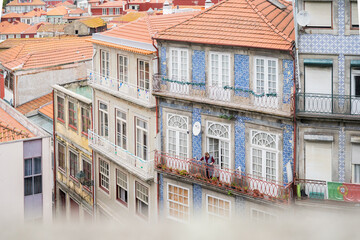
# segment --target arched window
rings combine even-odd
[[[211,136],[220,138],[229,139],[230,134],[229,133],[230,127],[231,126],[218,123],[212,122],[208,122],[207,132],[208,136]]]
[[[219,123],[208,121],[207,124],[207,132],[206,130],[207,138],[207,150],[211,156],[213,156],[217,165],[222,169],[230,168],[230,125]]]
[[[168,127],[172,127],[182,129],[188,129],[188,118],[183,116],[172,114],[168,114]]]
[[[187,158],[188,156],[188,117],[169,113],[168,115],[167,113],[167,152],[172,155],[174,156],[178,156],[182,158]]]
[[[264,147],[276,149],[276,136],[272,134],[270,134],[263,132],[253,131],[252,134],[252,144]]]

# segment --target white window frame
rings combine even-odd
[[[150,67],[150,61],[141,59],[138,59],[137,73],[138,75],[138,89],[143,90],[149,91],[150,89],[150,81],[151,75],[150,77],[151,72]],[[144,68],[142,70],[140,63],[141,62],[145,63],[143,64]],[[143,78],[141,78],[141,76],[140,72],[142,72],[143,70]],[[148,73],[146,70],[146,63],[148,66]],[[148,80],[146,77],[147,73],[148,75]],[[140,83],[143,83],[143,86],[141,86],[142,84]]]
[[[124,149],[127,149],[128,144],[127,137],[127,132],[128,128],[127,121],[127,116],[126,112],[120,109],[116,108],[115,111],[115,119],[116,117],[115,125],[116,123],[115,127],[116,131],[115,130],[116,135],[115,137],[116,145],[119,146]],[[122,134],[121,139],[122,140],[119,144],[118,137],[119,133],[118,124],[118,120],[121,124],[121,128],[120,132],[121,136]],[[125,119],[121,117],[118,116],[118,112],[125,115]],[[123,125],[124,123],[125,125],[125,130],[124,132]],[[125,147],[124,144],[123,138],[124,138],[125,136]]]
[[[231,131],[232,129],[230,124],[223,123],[221,122],[211,121],[207,120],[206,123],[206,131],[205,135],[206,139],[206,146],[207,152],[211,153],[210,152],[209,138],[219,139],[219,154],[221,154],[220,150],[221,144],[220,142],[227,142],[229,145],[229,159],[228,168],[231,168],[232,164],[232,145],[231,136],[232,138]],[[222,137],[209,134],[208,130],[209,130],[210,125],[217,124],[222,125],[226,128],[228,128],[228,131],[229,137],[227,138]],[[216,159],[215,156],[211,156],[215,158],[215,163],[218,162],[218,165],[219,169],[223,169],[221,165],[222,165],[220,159]]]
[[[309,28],[321,28],[328,29],[333,27],[334,21],[334,3],[332,0],[324,1],[315,1],[311,0],[309,1],[305,1],[303,2],[303,6],[304,10],[310,12],[309,9],[306,8],[306,3],[315,4],[320,4],[329,3],[330,5],[331,17],[330,15],[331,20],[330,25],[324,26],[318,25],[314,23],[312,23],[311,19],[310,22],[307,26]],[[321,8],[324,13],[324,6],[321,7]],[[311,16],[311,17],[316,19],[316,17],[315,16]],[[314,15],[313,13],[312,15]]]
[[[190,73],[189,68],[190,70],[190,65],[189,50],[185,48],[171,48],[169,49],[170,53],[170,57],[169,61],[170,63],[169,72],[169,76],[172,80],[181,81],[190,82]],[[186,69],[186,73],[185,75],[186,79],[179,79],[179,74],[181,77],[181,71],[183,70],[181,64],[181,53],[182,51],[186,52],[187,61],[186,62],[186,66],[185,71]],[[173,78],[173,51],[176,51],[178,55],[177,58],[177,62],[178,76],[177,78]]]
[[[264,60],[264,93],[267,94],[272,93],[276,93],[276,95],[279,91],[279,81],[278,70],[279,72],[278,65],[278,59],[276,58],[264,57],[260,56],[256,56],[255,58],[254,56],[254,75],[253,79],[254,87],[254,92],[258,94],[260,94],[263,92],[259,92],[257,89],[258,86],[257,81],[257,69],[256,71],[257,63],[256,65],[257,60]],[[275,72],[276,80],[276,85],[275,92],[270,92],[269,89],[269,82],[268,73],[269,75],[268,68],[268,61],[275,61],[276,65],[275,67],[276,69],[276,74]]]
[[[136,214],[142,217],[147,219],[149,217],[150,213],[150,206],[149,201],[150,199],[149,194],[150,196],[149,187],[142,183],[138,181],[135,181],[135,202]],[[147,216],[143,215],[139,209],[141,205],[139,207],[137,201],[143,202],[143,203],[147,205]],[[137,186],[140,185],[147,189],[147,194],[138,190]],[[138,197],[138,191],[142,193],[141,194],[145,195],[147,198],[148,199],[147,202],[145,200]]]
[[[61,142],[58,140],[56,140],[57,144],[57,153],[56,151],[57,155],[56,154],[57,158],[58,169],[63,170],[61,171],[66,171],[67,161],[67,148],[65,143]],[[59,159],[59,145],[61,145],[64,149],[64,160],[63,158],[64,164],[64,170],[61,166],[60,168]]]
[[[136,156],[146,161],[150,160],[149,159],[149,129],[148,131],[149,126],[149,122],[145,120],[142,118],[136,116],[135,119],[135,138],[136,152]],[[142,145],[144,144],[137,141],[139,141],[138,133],[138,130],[140,130],[142,134],[145,133],[146,133],[146,145]],[[146,129],[140,126],[138,126],[138,120],[142,121],[146,123]],[[139,144],[141,149],[141,153],[139,153],[138,148],[138,144]],[[146,156],[145,156],[143,151],[145,146],[146,150]],[[144,140],[143,138],[142,140]]]
[[[110,74],[110,55],[109,51],[102,49],[100,51],[100,59],[101,69],[101,73],[103,77],[109,78]]]
[[[214,196],[215,195],[206,194],[206,208],[207,214],[212,216],[213,217],[219,218],[224,220],[228,220],[231,219],[231,201],[225,200],[225,199]],[[209,197],[216,199],[220,201],[228,202],[229,204],[229,215],[230,216],[226,217],[216,214],[209,212]]]
[[[120,8],[115,8],[115,15],[119,15],[120,13]]]
[[[128,57],[123,55],[118,54],[118,78],[120,83],[126,83],[128,82],[129,68],[129,64]],[[122,65],[120,60],[122,57]],[[121,75],[121,71],[122,69],[122,73]]]
[[[263,214],[264,218],[266,216],[273,218],[273,220],[277,220],[278,218],[279,217],[271,213],[260,210],[259,209],[251,208],[250,212],[251,216],[251,220],[259,221],[260,219],[255,219],[254,216],[254,212],[260,213]],[[260,220],[265,221],[270,220],[268,219],[262,219]]]
[[[110,163],[101,158],[99,158],[99,176],[100,174],[99,180],[99,184],[100,188],[108,192],[109,194],[110,188]],[[104,180],[105,184],[107,182],[108,187],[104,186],[102,182],[103,180],[103,179],[107,178],[107,181]],[[102,162],[106,164],[108,169],[105,169],[107,167],[102,166]],[[109,173],[104,172],[104,170],[103,169],[107,170],[108,172]]]
[[[106,8],[102,8],[102,15],[107,15],[107,9]]]
[[[209,80],[209,85],[213,87],[218,87],[222,88],[226,86],[230,86],[231,82],[231,55],[228,53],[214,52],[210,52],[209,55],[209,76],[210,82]],[[216,55],[218,56],[217,69],[218,67],[218,80],[217,84],[213,84],[213,67],[212,56],[213,56]],[[228,74],[228,83],[224,85],[223,72],[223,64],[222,57],[224,56],[228,57],[228,70],[227,68]]]
[[[279,138],[278,134],[270,133],[271,132],[260,131],[254,129],[250,131],[250,146],[251,144],[250,153],[250,174],[253,175],[253,150],[254,148],[262,151],[262,171],[261,178],[267,181],[272,181],[270,180],[266,180],[266,152],[276,153],[275,154],[275,163],[276,167],[275,172],[276,176],[275,177],[275,182],[278,182],[279,176],[279,152],[278,148],[279,144]],[[252,143],[253,137],[259,133],[264,133],[269,135],[273,135],[275,138],[275,148],[271,148],[262,146],[256,145]]]
[[[167,183],[167,193],[166,198],[167,206],[166,210],[167,214],[167,218],[180,222],[186,223],[189,222],[191,212],[190,211],[190,189],[175,184]],[[170,194],[169,189],[170,185],[171,186],[183,189],[183,190],[187,190],[188,194],[188,205],[179,202],[173,201],[175,200],[170,200],[169,195]],[[187,207],[188,210],[187,215],[188,215],[187,219],[183,220],[170,215],[170,202],[175,203],[173,204],[178,204],[184,207]]]
[[[69,148],[69,155],[68,153],[69,159],[69,176],[74,177],[72,178],[76,178],[76,175],[79,171],[79,153],[75,150],[71,148]],[[76,157],[76,168],[74,174],[75,175],[71,175],[71,164],[72,166],[71,159],[71,153],[75,155]]]
[[[109,136],[109,104],[105,103],[106,102],[99,101],[98,109],[98,113],[99,131],[99,135],[107,139]],[[101,104],[104,104],[107,108],[107,110],[106,111],[101,109]],[[106,117],[107,121],[107,124],[103,123],[102,122],[102,114],[105,121],[105,116],[108,116]]]
[[[129,185],[128,176],[125,172],[117,168],[116,169],[116,199],[120,202],[125,205],[127,205],[129,201],[129,193],[128,189]],[[125,202],[122,198],[118,198],[118,187],[122,188],[127,194],[127,198]],[[120,177],[119,178],[119,173],[125,176],[126,178],[125,180]],[[119,180],[125,183],[123,184],[127,186],[124,186],[120,184],[119,184]]]
[[[175,156],[181,156],[180,153],[180,133],[185,133],[186,135],[186,139],[187,143],[186,148],[187,148],[186,155],[185,159],[186,158],[189,156],[189,133],[188,135],[189,129],[189,119],[187,116],[176,114],[171,113],[167,113],[167,119],[166,117],[167,127],[167,152],[170,153],[170,143],[169,139],[170,135],[169,131],[174,131],[176,135],[176,148],[175,152],[176,152]],[[171,117],[179,117],[183,119],[186,123],[186,128],[180,128],[172,126],[169,125],[169,121]]]
[[[358,9],[358,5],[357,1],[350,1],[350,27],[353,29],[358,29],[359,27],[359,20]],[[353,21],[353,9],[356,9],[356,14],[358,17],[358,19],[357,26],[354,26]],[[356,4],[356,7],[353,7],[354,4]]]

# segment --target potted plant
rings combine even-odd
[[[169,169],[170,172],[173,172],[173,168],[171,166]]]
[[[163,165],[162,166],[162,170],[165,171],[167,170],[167,168],[165,164]]]
[[[258,197],[260,193],[258,189],[254,189],[253,191],[253,195],[254,197]]]
[[[179,169],[175,169],[176,174],[180,174],[180,170]]]
[[[185,170],[181,170],[179,173],[181,174],[179,175],[186,176],[188,175],[188,172]]]
[[[155,166],[159,169],[163,168],[162,167],[162,164],[160,163],[159,163]]]
[[[245,193],[248,193],[248,187],[244,187],[243,190]]]
[[[211,182],[215,184],[217,184],[218,183],[218,179],[216,177],[212,177]]]
[[[237,185],[235,182],[232,182],[231,184],[231,188],[234,189],[236,189]]]

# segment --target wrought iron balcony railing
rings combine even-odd
[[[140,86],[129,83],[130,79],[126,82],[118,80],[120,79],[110,77],[106,77],[99,73],[89,70],[88,70],[87,74],[88,82],[95,87],[102,88],[108,92],[121,98],[140,104],[144,105],[148,107],[155,106],[155,99],[152,95],[150,84],[150,79],[144,86]]]
[[[360,97],[353,96],[349,95],[322,94],[308,93],[296,93],[296,104],[298,113],[307,113],[329,115],[335,114],[342,115],[360,115]]]
[[[153,178],[154,176],[153,160],[145,160],[133,154],[117,145],[113,143],[107,139],[97,134],[91,130],[88,130],[88,134],[89,144],[92,148],[100,152],[111,159],[116,163],[125,168],[134,174],[135,174],[140,178],[147,181]]]
[[[329,182],[316,180],[302,179],[296,179],[295,182],[297,193],[297,199],[300,200],[314,199],[327,200],[341,201],[348,202],[354,202],[352,203],[360,202],[360,184],[356,184],[333,182]]]
[[[278,113],[282,111],[290,113],[290,104],[283,104],[283,99],[290,102],[291,95],[285,96],[277,93],[263,94],[258,94],[248,89],[242,89],[231,86],[211,86],[207,84],[194,82],[173,80],[161,75],[155,74],[153,77],[153,92],[155,93],[166,94],[170,96],[176,96],[193,101],[206,102],[212,104],[225,105],[237,108],[257,108],[266,111],[270,111]]]
[[[270,201],[284,203],[289,203],[291,200],[293,191],[291,187],[292,183],[286,185],[273,181],[267,181],[233,169],[221,169],[217,166],[210,166],[194,159],[182,159],[178,157],[175,157],[165,153],[155,152],[155,160],[156,170],[180,176],[196,181],[222,188],[227,191],[232,191],[235,193],[243,194],[257,198],[259,198]]]

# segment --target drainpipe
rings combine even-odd
[[[295,83],[296,79],[295,73],[294,71],[293,78],[293,126],[294,130],[293,143],[294,144],[293,151],[293,155],[294,159],[293,164],[293,183],[295,183],[296,173],[296,167],[297,149],[297,131],[296,112],[296,81]],[[295,72],[296,63],[295,65],[295,58],[294,54],[292,50],[290,50],[290,55],[292,56],[293,60],[293,66]],[[296,192],[296,188],[295,184],[293,184],[293,189],[295,195]]]
[[[55,127],[55,111],[53,111],[53,146],[54,150],[53,155],[54,153],[53,162],[53,172],[54,190],[54,200],[55,216],[56,216],[56,182],[56,144]],[[52,94],[53,94],[52,98],[53,102],[53,109],[55,109],[54,104],[55,106],[54,95],[54,90],[52,90]]]
[[[297,71],[298,70],[297,78],[300,82],[300,70],[299,66],[298,43],[299,39],[298,38],[298,32],[297,15],[298,10],[297,7],[297,0],[292,0],[294,1],[293,8],[294,21],[295,39],[295,49],[296,67]],[[298,92],[301,92],[301,84],[299,84],[298,88]],[[295,76],[295,73],[294,74]]]
[[[93,219],[96,218],[96,200],[95,185],[96,181],[95,176],[96,178],[95,169],[96,165],[95,167],[94,151],[92,149],[92,175],[93,181],[94,183],[92,187],[93,193]],[[92,131],[94,131],[94,123],[93,118],[94,114],[94,110],[93,106],[95,106],[95,95],[93,87],[92,89],[92,100],[91,115],[92,127]],[[93,48],[92,63],[92,68],[91,70],[94,75],[94,58],[97,52],[96,48]]]

